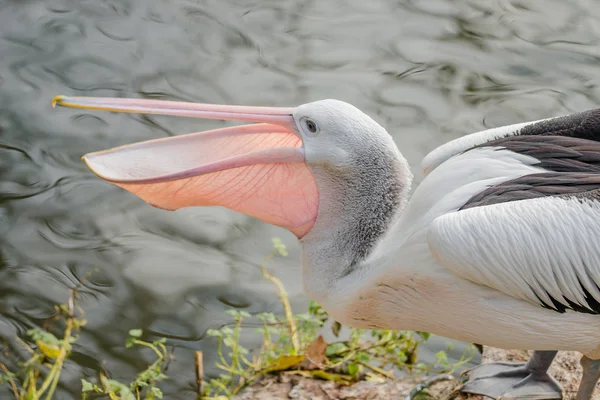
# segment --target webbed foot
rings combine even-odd
[[[561,387],[555,379],[548,375],[547,370],[557,352],[536,351],[528,363],[512,363],[500,362],[483,364],[468,371],[469,381],[460,388],[462,392],[487,396],[492,398],[505,400],[512,399],[546,400],[563,399],[563,392]]]

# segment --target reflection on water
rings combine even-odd
[[[0,337],[1,346],[16,344],[14,338],[53,315],[52,304],[66,300],[68,289],[94,270],[98,270],[84,285],[81,302],[90,321],[65,375],[65,392],[77,393],[79,375],[94,375],[104,362],[117,378],[130,376],[145,363],[142,355],[122,348],[126,331],[136,327],[171,338],[178,362],[171,365],[168,398],[188,398],[194,387],[192,348],[206,351],[208,366],[214,361],[213,342],[203,337],[205,331],[227,321],[223,311],[233,306],[255,311],[280,310],[275,297],[261,276],[259,262],[270,250],[270,236],[281,236],[290,247],[291,256],[274,262],[298,308],[306,304],[299,281],[299,251],[291,234],[223,209],[186,209],[171,213],[152,208],[130,195],[95,178],[78,158],[84,153],[145,139],[224,126],[225,122],[51,109],[50,101],[55,94],[142,97],[257,105],[293,105],[329,97],[351,102],[386,126],[414,169],[429,150],[448,140],[482,128],[550,116],[598,106],[600,11],[593,0],[494,1],[442,0],[227,1],[205,0],[0,0]]]

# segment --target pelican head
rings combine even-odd
[[[236,106],[150,100],[57,96],[52,104],[76,108],[255,122],[251,124],[141,142],[87,154],[83,158],[89,168],[101,178],[135,194],[154,206],[169,210],[192,206],[223,206],[290,230],[301,240],[306,274],[318,281],[304,286],[315,292],[315,286],[326,286],[349,273],[366,258],[404,204],[412,176],[405,160],[384,128],[354,106],[338,100],[321,100],[291,108]],[[328,271],[326,277],[316,273],[317,269]]]

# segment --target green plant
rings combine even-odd
[[[66,305],[55,306],[56,314],[54,319],[63,321],[65,325],[63,335],[60,339],[50,332],[37,329],[28,330],[27,335],[36,346],[35,349],[24,341],[20,341],[30,354],[30,358],[21,364],[21,368],[15,372],[11,372],[6,365],[0,363],[0,368],[3,372],[0,376],[0,384],[8,383],[16,400],[23,400],[52,399],[57,387],[63,366],[72,349],[72,345],[77,339],[78,332],[86,323],[83,310],[76,306],[77,289],[73,289]]]
[[[99,384],[91,383],[82,378],[82,386],[83,400],[86,400],[88,394],[93,392],[106,395],[112,400],[138,400],[143,399],[147,400],[162,399],[163,397],[162,391],[155,385],[159,382],[168,378],[163,372],[167,359],[168,361],[169,354],[165,345],[166,339],[162,338],[158,340],[150,342],[139,340],[143,333],[141,329],[134,329],[129,331],[129,337],[126,342],[126,347],[130,348],[136,345],[148,347],[156,354],[157,360],[137,375],[136,379],[127,385],[115,380],[109,379],[101,372],[99,376]]]
[[[86,323],[83,310],[76,303],[78,287],[71,291],[67,304],[55,306],[56,312],[55,321],[64,323],[62,338],[58,338],[53,333],[35,328],[28,331],[27,335],[35,346],[20,341],[30,354],[28,359],[20,363],[20,369],[12,373],[7,366],[0,362],[0,385],[8,383],[16,400],[51,400],[55,394],[62,369],[71,352],[73,343],[77,340],[79,331]],[[92,383],[82,379],[82,391],[84,400],[92,392],[103,395],[112,400],[152,400],[162,398],[162,391],[156,386],[159,381],[167,379],[163,372],[169,355],[165,346],[165,339],[149,342],[141,340],[142,331],[135,329],[129,332],[130,336],[126,342],[126,347],[139,346],[144,346],[152,349],[157,356],[157,360],[145,370],[139,373],[131,383],[126,384],[107,378],[103,372],[99,374],[99,383]]]
[[[263,313],[253,316],[246,312],[234,310],[227,311],[233,318],[233,328],[226,326],[217,330],[209,330],[207,334],[217,339],[218,367],[223,373],[204,384],[204,399],[232,398],[243,388],[268,373],[284,373],[329,380],[344,384],[350,384],[361,379],[394,379],[393,370],[400,369],[423,373],[452,371],[471,359],[464,354],[459,363],[453,365],[448,362],[445,352],[439,352],[434,366],[416,362],[418,347],[430,337],[428,333],[401,331],[349,329],[348,338],[327,344],[318,332],[329,319],[326,312],[316,303],[311,302],[307,313],[293,315],[287,294],[281,281],[268,271],[267,262],[275,256],[287,256],[287,250],[279,239],[273,238],[275,250],[264,259],[262,265],[263,275],[275,284],[284,310],[284,315],[280,317],[270,313]],[[252,353],[240,344],[240,336],[244,320],[255,317],[263,325],[256,330],[262,334],[262,345]],[[331,328],[335,336],[339,337],[342,325],[333,320]]]

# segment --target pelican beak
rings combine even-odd
[[[318,192],[312,173],[305,162],[304,149],[293,116],[294,108],[262,107],[223,105],[137,99],[74,97],[57,96],[51,104],[73,108],[119,112],[153,114],[227,120],[238,120],[256,123],[141,142],[84,155],[83,160],[96,175],[135,194],[154,206],[170,210],[191,206],[223,206],[258,218],[266,222],[287,228],[300,238],[312,228],[317,216],[318,204]]]

